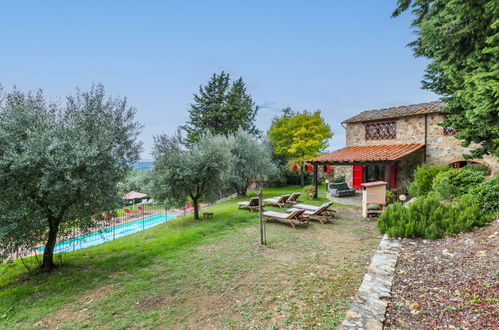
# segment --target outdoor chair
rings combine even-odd
[[[295,204],[300,202],[302,202],[298,200],[301,195],[301,193],[295,193],[297,192],[293,193],[292,193],[286,201],[286,204]]]
[[[253,197],[249,200],[251,201],[238,202],[238,208],[241,209],[241,208],[250,210],[251,211],[257,211],[259,207],[259,198],[257,197]]]
[[[128,209],[125,209],[124,212],[129,215],[133,215],[141,213],[139,212],[133,212]]]
[[[328,213],[331,217],[334,217],[334,212],[335,214],[336,210],[330,208],[328,208],[334,204],[331,202],[327,202],[319,206],[317,206],[305,204],[300,204],[294,205],[294,208],[300,209],[304,209],[306,211],[310,211],[314,212],[318,210],[322,207],[326,205],[328,205],[330,206],[323,211],[324,213]]]
[[[332,196],[337,197],[351,196],[355,196],[356,190],[353,188],[349,188],[346,182],[341,182],[343,183],[332,183],[328,185],[328,189],[330,192]]]
[[[312,205],[299,204],[295,206],[295,208],[288,209],[287,211],[292,213],[300,210],[304,210],[302,216],[306,218],[313,218],[318,220],[321,224],[325,224],[327,222],[331,222],[334,215],[334,210],[330,210],[329,208],[334,202],[327,202],[318,207],[310,206]],[[308,208],[308,210],[303,208],[299,208],[299,206]]]
[[[282,196],[266,199],[262,201],[264,206],[268,204],[278,206],[282,208],[283,207],[286,205],[286,202],[290,196],[291,195],[282,195]]]
[[[270,220],[274,220],[285,223],[291,225],[294,230],[298,227],[304,227],[308,225],[308,221],[304,218],[303,219],[302,215],[306,210],[296,210],[296,211],[289,213],[278,212],[272,211],[267,211],[262,213],[262,216],[265,217],[266,223]]]
[[[147,213],[152,212],[152,210],[148,210],[143,208],[142,206],[138,206],[137,209],[140,211],[144,211],[142,212]]]

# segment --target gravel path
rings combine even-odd
[[[461,234],[454,238],[445,238],[437,240],[407,239],[400,240],[403,248],[399,256],[394,282],[392,288],[392,296],[389,301],[385,326],[389,329],[409,328],[414,329],[499,329],[499,219],[489,226],[478,229],[471,233]]]

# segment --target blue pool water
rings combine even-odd
[[[158,215],[153,216],[108,228],[101,231],[77,237],[76,238],[56,243],[54,253],[59,253],[68,252],[101,244],[117,238],[122,237],[147,229],[155,226],[159,224],[175,218],[175,215]],[[45,247],[40,247],[37,251],[43,252]]]

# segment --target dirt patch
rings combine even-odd
[[[159,294],[154,295],[142,301],[137,304],[139,310],[147,310],[154,309],[158,307],[167,305],[172,304],[174,303],[179,292],[179,291],[175,289],[170,291]]]
[[[35,325],[51,329],[56,329],[60,324],[69,320],[76,321],[81,324],[85,323],[88,319],[89,306],[97,301],[106,297],[115,291],[115,284],[109,284],[94,290],[89,290],[77,297],[75,302],[60,309],[48,315],[42,320],[36,323]]]
[[[477,229],[471,233],[462,234],[455,238],[445,238],[433,241],[420,239],[401,239],[403,250],[400,254],[388,309],[386,325],[390,329],[407,328],[423,328],[427,329],[444,328],[489,329],[496,327],[499,316],[499,279],[497,270],[499,269],[499,222],[495,221],[489,226]]]
[[[250,227],[243,229],[243,232],[247,234],[253,234],[259,231],[259,228],[257,227]]]

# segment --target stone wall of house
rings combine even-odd
[[[346,146],[360,146],[381,145],[402,144],[415,143],[426,144],[426,160],[428,165],[446,165],[458,161],[464,160],[462,155],[466,153],[472,148],[476,147],[474,144],[467,148],[461,146],[460,141],[453,136],[449,135],[444,135],[444,131],[443,127],[439,125],[443,120],[443,115],[438,113],[427,114],[427,121],[425,125],[425,116],[413,116],[396,119],[396,138],[384,140],[365,140],[365,123],[355,123],[347,124],[346,129]],[[494,175],[499,174],[499,165],[495,157],[485,156],[483,160],[491,169]],[[425,126],[427,127],[427,135],[425,143]],[[408,165],[409,160],[405,161]]]
[[[353,169],[352,166],[336,166],[332,167],[334,168],[335,177],[337,177],[343,175],[345,176],[345,182],[348,183],[349,187],[353,186],[352,185],[352,173]]]
[[[417,166],[424,163],[424,149],[420,149],[416,151],[401,159],[397,165],[397,176],[396,180],[397,186],[397,194],[406,194],[407,190],[408,184],[414,181],[414,172]]]
[[[445,165],[464,160],[463,155],[467,153],[472,149],[479,146],[475,144],[472,144],[468,147],[461,146],[461,141],[450,135],[444,135],[444,129],[439,125],[443,120],[443,116],[440,114],[430,114],[428,117],[428,131],[426,147],[426,154],[427,164],[432,165]],[[495,157],[486,156],[481,160],[477,160],[478,162],[487,164],[494,175],[499,174],[499,165]]]
[[[365,140],[365,123],[355,123],[347,124],[346,129],[346,146],[361,146],[382,145],[418,143],[424,143],[424,129],[425,125],[424,120],[424,116],[413,116],[409,117],[405,117],[394,120],[388,120],[391,121],[396,121],[396,139],[378,140]]]

